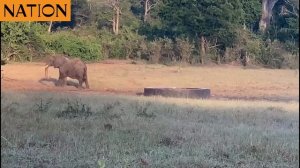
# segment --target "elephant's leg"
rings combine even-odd
[[[83,80],[85,83],[86,88],[89,89],[89,85],[88,80],[86,69],[85,70],[83,77]]]
[[[66,78],[64,74],[60,71],[59,74],[59,78],[57,84],[59,86],[64,86]]]
[[[56,86],[61,86],[61,82],[62,84],[61,79],[58,79],[56,83]]]
[[[83,89],[82,83],[83,85],[83,80],[82,79],[78,79],[79,83],[78,88]]]
[[[63,80],[64,79],[58,79],[56,86],[62,86]]]
[[[66,81],[67,77],[64,77],[62,80],[62,86],[65,86],[66,85]]]
[[[89,89],[89,84],[87,79],[85,79],[85,84],[87,89]]]

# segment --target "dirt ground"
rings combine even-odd
[[[232,99],[259,99],[284,101],[295,100],[299,101],[299,72],[295,70],[250,69],[244,69],[238,66],[231,66],[227,65],[221,66],[206,66],[202,67],[198,66],[176,66],[150,65],[141,63],[133,64],[129,61],[115,61],[110,60],[99,63],[88,64],[88,77],[90,88],[81,90],[74,87],[78,83],[76,80],[68,79],[68,86],[62,87],[56,87],[55,83],[58,76],[58,69],[49,68],[50,79],[44,79],[44,63],[17,63],[1,66],[2,71],[1,90],[30,91],[43,91],[66,92],[72,92],[90,94],[119,94],[142,95],[144,87],[188,87],[211,88],[212,98],[219,99],[229,98]]]

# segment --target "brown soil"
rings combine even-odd
[[[299,73],[295,70],[281,70],[259,69],[245,69],[235,66],[205,67],[194,67],[188,66],[180,67],[176,66],[150,65],[139,63],[134,65],[129,61],[113,61],[109,60],[101,63],[88,64],[88,76],[91,89],[76,89],[77,81],[68,78],[68,85],[64,87],[56,87],[55,83],[58,76],[58,69],[49,68],[50,79],[44,79],[44,69],[45,67],[43,63],[18,63],[1,66],[2,71],[1,90],[28,91],[42,91],[69,92],[93,94],[107,94],[111,93],[116,94],[139,95],[143,93],[143,87],[189,87],[210,88],[213,98],[221,99],[225,98],[236,99],[242,99],[255,100],[259,99],[287,101],[292,100],[299,100]]]

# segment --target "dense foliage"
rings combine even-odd
[[[221,63],[240,62],[241,49],[247,51],[248,63],[276,68],[290,67],[297,68],[299,56],[299,0],[290,1],[280,0],[275,5],[270,27],[264,34],[258,31],[262,7],[260,0],[233,0],[227,1],[219,0],[109,0],[73,0],[72,5],[72,22],[55,22],[49,27],[50,23],[40,22],[1,22],[1,60],[29,61],[42,58],[49,53],[63,53],[90,61],[95,61],[108,58],[125,59],[144,59],[150,62],[168,64],[176,62],[199,63],[204,61],[199,58],[205,58],[205,63]],[[116,13],[117,7],[121,12]]]

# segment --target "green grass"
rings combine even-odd
[[[261,101],[257,102],[177,99],[155,97],[151,98],[127,96],[85,95],[38,92],[31,93],[25,92],[1,92],[1,167],[61,167],[66,168],[93,167],[142,167],[141,158],[149,164],[148,167],[176,167],[180,168],[189,167],[268,167],[272,168],[299,167],[299,102],[286,103]]]

